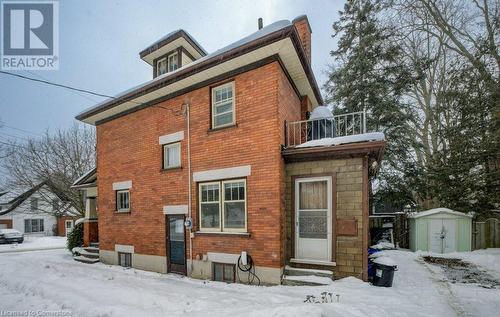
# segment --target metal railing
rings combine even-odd
[[[358,111],[360,112],[347,113],[349,114],[336,115],[330,118],[325,118],[309,120],[305,120],[286,123],[286,148],[292,148],[309,141],[322,139],[325,138],[330,138],[367,133],[366,132],[366,111]]]

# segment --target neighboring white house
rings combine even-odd
[[[73,217],[78,215],[78,211],[54,192],[45,181],[40,184],[21,193],[11,192],[7,192],[0,196],[0,229],[5,228],[13,228],[27,235],[38,235],[49,236],[56,235],[62,230],[58,230],[58,219],[63,217],[72,221]],[[73,226],[68,223],[67,226],[72,228]]]

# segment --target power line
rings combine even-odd
[[[0,141],[0,144],[3,144],[8,146],[20,148],[24,149],[41,153],[45,154],[50,155],[50,153],[45,151],[36,149],[21,145],[11,143]]]
[[[21,139],[28,141],[30,141],[30,139],[20,136],[18,136],[2,132],[3,131],[0,131],[0,135],[3,135],[9,137]]]
[[[6,125],[2,123],[0,127],[4,127],[16,130],[27,133],[38,136],[44,136],[41,134],[37,133],[26,130],[11,126],[7,125]]]
[[[56,83],[46,80],[38,79],[22,75],[12,73],[4,71],[0,71],[0,73],[7,75],[16,77],[21,78],[27,80],[43,83],[49,85],[55,86],[63,88],[81,92],[101,97],[110,98],[116,99],[115,98],[115,97],[90,91],[91,90],[87,90],[73,87],[66,85]]]

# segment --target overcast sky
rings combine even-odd
[[[17,71],[23,75],[44,79],[109,95],[114,95],[152,78],[152,68],[138,57],[140,51],[167,33],[181,28],[187,31],[210,53],[256,31],[258,18],[262,17],[265,25],[284,19],[291,20],[297,16],[307,13],[312,29],[312,64],[319,86],[325,82],[324,71],[332,61],[329,52],[335,47],[335,40],[331,38],[331,23],[337,19],[344,1],[269,0],[235,1],[218,0],[204,1],[143,0],[139,1],[93,0],[60,1],[59,9],[60,39],[59,47],[60,65],[58,71]],[[26,137],[31,134],[13,128],[40,133],[48,129],[66,128],[74,123],[74,115],[104,99],[98,97],[10,77],[0,74],[0,119],[4,125],[0,130],[0,140],[5,141],[9,136]]]

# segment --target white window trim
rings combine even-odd
[[[181,142],[174,142],[176,143],[164,144],[163,147],[163,169],[168,169],[177,168],[182,166],[181,157],[181,150],[182,150],[181,146]],[[172,166],[166,166],[166,160],[168,152],[167,151],[168,148],[175,148],[173,147],[177,147],[179,148],[178,155],[178,165]]]
[[[165,205],[167,206],[163,206],[163,213],[168,215],[187,214],[188,214],[188,205]]]
[[[247,198],[247,179],[230,179],[232,180],[227,180],[212,182],[207,182],[199,183],[199,224],[199,228],[200,232],[210,232],[233,233],[246,233],[248,229],[248,221]],[[245,222],[245,228],[224,228],[224,222],[225,208],[224,210],[225,195],[224,184],[229,183],[236,183],[239,182],[243,182],[245,190],[244,202]],[[201,220],[201,198],[202,192],[201,187],[202,185],[219,184],[219,228],[203,228]],[[231,200],[231,202],[242,202],[242,200]]]
[[[129,189],[125,189],[123,190],[117,190],[116,193],[116,206],[117,212],[129,212],[130,210],[131,201],[130,198],[130,193]],[[118,197],[120,193],[124,193],[124,192],[128,193],[128,208],[120,208],[119,204],[119,200]]]
[[[127,245],[115,244],[115,252],[129,253],[134,254],[134,246],[132,245]]]
[[[211,127],[212,129],[216,129],[226,127],[228,126],[235,125],[236,119],[236,109],[235,104],[236,106],[236,97],[235,84],[233,80],[232,82],[231,82],[214,87],[211,90],[212,94],[211,99],[211,112],[212,116],[211,121]],[[215,126],[215,92],[219,89],[221,89],[227,87],[231,85],[232,91],[232,111],[233,115],[232,118],[232,122],[222,125]]]
[[[221,187],[222,197],[221,205],[222,213],[223,218],[225,214],[224,202],[225,204],[225,190],[224,185],[227,183],[232,183],[243,182],[244,184],[244,200],[229,200],[232,202],[244,202],[245,223],[245,227],[243,228],[225,228],[223,222],[224,222],[224,218],[221,219],[221,224],[224,232],[247,232],[247,220],[248,216],[247,209],[247,186],[246,179],[232,179],[234,180],[229,180],[221,181],[222,189]]]
[[[171,66],[170,62],[170,58],[173,56],[176,57],[175,59],[177,67],[176,69],[177,69],[181,66],[178,63],[178,56],[177,58],[178,53],[177,52],[173,52],[175,53],[170,54],[166,57],[167,59],[167,73],[170,72],[174,71],[175,70],[170,70],[170,66]]]
[[[157,60],[156,65],[156,75],[159,76],[168,73],[169,68],[168,65],[168,56],[161,58]],[[159,70],[160,66],[160,62],[163,62],[161,61],[165,61],[165,64],[166,68],[165,73],[160,74]]]
[[[222,217],[221,204],[221,190],[220,186],[221,186],[220,182],[206,182],[204,183],[200,183],[199,186],[199,201],[198,199],[199,207],[199,227],[200,231],[205,232],[221,232],[222,230],[222,222],[221,215]],[[216,183],[219,187],[218,209],[219,213],[219,227],[217,228],[203,228],[201,219],[202,219],[201,215],[202,195],[202,186],[207,185],[212,185]],[[216,203],[214,202],[204,202],[207,203]]]

